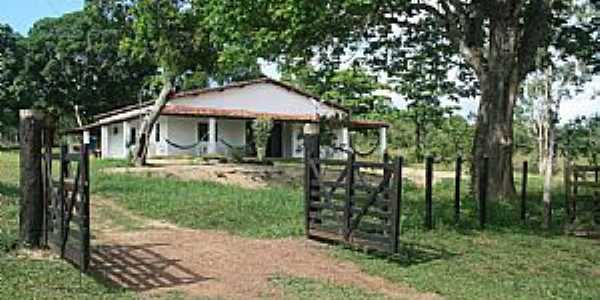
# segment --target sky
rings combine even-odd
[[[0,0],[0,23],[7,23],[15,30],[25,36],[33,24],[38,20],[47,17],[57,17],[67,12],[70,12],[82,9],[84,0]]]
[[[65,13],[82,9],[84,0],[0,0],[0,23],[7,23],[15,30],[25,36],[33,24],[38,20],[47,17],[57,17]],[[591,95],[595,89],[600,90],[600,79],[597,78],[586,87],[586,92],[579,95],[573,99],[565,102],[561,106],[560,116],[563,123],[582,115],[600,114],[600,98],[594,101],[590,101]],[[462,99],[459,104],[461,107],[461,115],[466,117],[471,113],[475,113],[478,106],[478,101],[474,99]],[[268,76],[277,79],[279,76],[276,65],[266,63],[263,67],[263,72]],[[391,93],[390,95],[397,106],[402,107],[406,106],[406,102],[399,95]],[[456,103],[446,103],[450,105],[456,105]]]

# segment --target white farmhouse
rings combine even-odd
[[[269,78],[262,78],[255,80],[234,83],[223,87],[184,91],[171,95],[156,124],[151,135],[148,157],[162,157],[186,155],[227,154],[234,148],[242,148],[252,143],[252,132],[250,128],[253,120],[259,117],[266,117],[275,121],[267,150],[267,157],[278,158],[303,158],[302,128],[304,124],[318,121],[321,116],[347,115],[348,111],[338,105],[324,101],[297,88]],[[153,103],[148,102],[118,109],[96,116],[96,122],[80,129],[99,132],[100,151],[102,158],[126,158],[139,133],[141,121],[147,114]],[[379,130],[379,153],[385,152],[387,123],[375,121],[363,121],[353,120],[349,128],[336,129],[334,145],[340,148],[348,148],[349,130],[356,129],[372,129]],[[324,147],[323,157],[339,158],[344,156],[343,152]]]

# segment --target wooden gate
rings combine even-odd
[[[53,154],[51,143],[45,143],[43,159],[43,179],[45,210],[45,231],[45,240],[47,245],[64,259],[78,266],[83,273],[88,270],[90,258],[90,234],[89,183],[89,158],[87,145],[81,145],[78,153],[69,153],[66,146],[60,147],[60,154]],[[59,167],[56,171],[54,167]]]
[[[399,253],[399,227],[401,204],[401,175],[402,159],[397,157],[392,164],[386,157],[383,163],[363,162],[356,161],[354,154],[349,154],[347,160],[323,160],[313,153],[310,148],[305,147],[305,211],[306,233],[309,238],[325,239],[339,241],[349,244],[391,253]]]
[[[589,213],[592,213],[596,223],[600,224],[600,166],[594,166],[574,165],[567,160],[565,163],[565,176],[566,202],[568,222],[573,223],[577,216],[578,211],[581,210],[581,206],[587,207]]]

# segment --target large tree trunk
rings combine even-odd
[[[473,150],[472,178],[473,190],[476,197],[479,193],[478,181],[484,157],[489,157],[488,183],[488,196],[492,200],[513,198],[516,194],[514,183],[512,159],[513,147],[513,112],[521,81],[517,56],[517,45],[518,33],[515,21],[509,17],[502,18],[502,12],[498,12],[498,19],[490,19],[490,39],[487,63],[479,68],[478,77],[482,91],[476,126]]]
[[[555,140],[554,142],[555,131],[552,124],[549,124],[548,132],[549,142],[549,147],[547,153],[547,157],[545,161],[546,167],[544,177],[543,197],[544,211],[544,218],[543,225],[546,229],[550,228],[551,222],[552,211],[551,204],[551,194],[553,170],[554,156],[554,150]]]
[[[133,161],[136,166],[142,166],[146,164],[146,160],[149,137],[154,126],[159,117],[162,110],[167,103],[170,94],[173,88],[173,77],[164,75],[163,80],[163,87],[160,93],[151,109],[148,116],[144,119],[140,127],[140,135],[135,148],[134,153]]]
[[[555,115],[559,112],[560,106],[560,99],[556,99],[555,103],[555,107],[553,107],[552,91],[552,67],[549,67],[546,73],[546,89],[545,102],[547,109],[547,113],[546,118],[547,122],[545,125],[546,130],[547,146],[545,164],[543,195],[544,212],[543,225],[547,230],[551,226],[552,210],[551,202],[552,190],[552,183],[555,149],[556,127],[555,129],[556,119]]]
[[[513,112],[516,96],[510,91],[517,88],[507,86],[518,84],[513,82],[502,85],[498,84],[493,80],[487,80],[482,82],[482,89],[483,91],[475,131],[475,140],[473,152],[473,183],[477,183],[481,167],[480,165],[486,155],[490,160],[488,175],[489,180],[488,189],[488,194],[491,199],[509,199],[516,195],[516,191],[514,187],[513,167],[512,163],[513,143]],[[473,185],[476,196],[478,193],[478,185]]]
[[[544,118],[540,116],[537,121],[538,125],[537,124],[538,136],[538,172],[539,174],[543,174],[545,170],[545,147],[544,145],[548,143],[546,142],[544,136]]]

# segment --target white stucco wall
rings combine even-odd
[[[245,129],[246,120],[236,120],[218,119],[217,122],[217,152],[223,154],[228,154],[231,149],[221,142],[223,140],[228,144],[239,147],[239,146],[243,146],[246,144]]]
[[[182,149],[169,145],[166,140],[185,146],[197,143],[198,129],[198,123],[208,123],[208,118],[192,118],[161,116],[158,121],[160,125],[160,141],[156,142],[154,129],[149,138],[148,157],[183,155],[202,155],[207,153],[208,143],[204,142],[191,149]],[[127,157],[128,150],[124,147],[130,140],[130,127],[136,126],[136,138],[139,138],[140,120],[132,120],[102,127],[102,138],[102,158],[108,158],[123,159]],[[246,145],[245,123],[250,121],[244,120],[217,119],[217,154],[229,155],[230,148],[220,141],[224,140],[234,146],[242,146]],[[302,158],[304,154],[302,134],[303,123],[284,123],[282,130],[282,149],[283,157]],[[339,151],[335,151],[328,147],[321,146],[321,156],[326,158],[345,159],[345,154]],[[343,129],[339,129],[335,131],[337,137],[334,143],[338,146],[344,146],[347,141]],[[113,134],[116,127],[117,133]]]
[[[123,147],[123,143],[124,139],[122,123],[110,124],[107,128],[108,137],[102,140],[107,140],[108,146],[105,148],[109,151],[107,153],[103,153],[103,158],[126,158],[125,150]]]
[[[197,125],[201,120],[197,119],[176,117],[168,117],[167,135],[163,138],[168,138],[173,143],[184,146],[191,145],[197,143]],[[186,150],[180,149],[171,145],[167,145],[166,155],[198,155],[198,147]]]
[[[239,109],[262,113],[273,113],[293,115],[313,115],[318,112],[321,115],[330,115],[343,112],[299,94],[290,91],[277,85],[268,83],[261,83],[238,88],[233,88],[222,91],[218,91],[182,98],[172,100],[168,103],[173,104],[207,108],[230,109]]]

